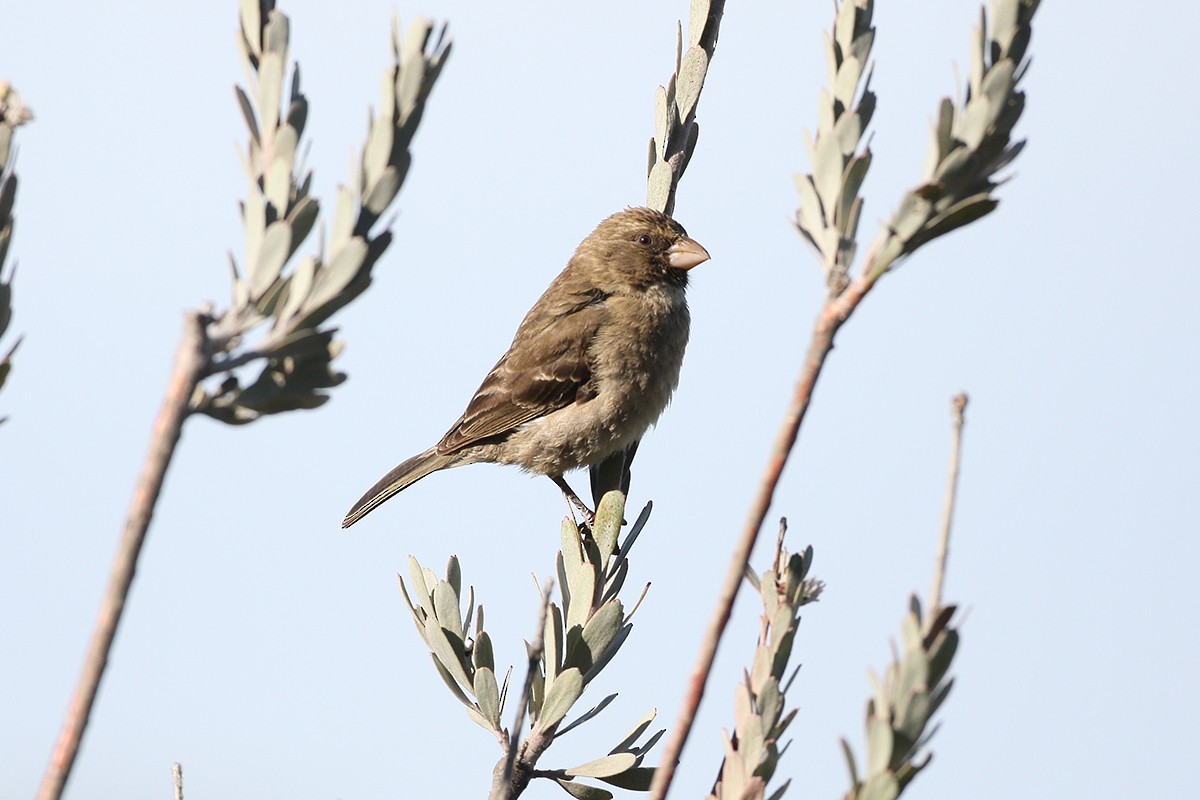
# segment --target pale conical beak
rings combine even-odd
[[[669,248],[667,252],[670,266],[674,268],[688,270],[710,259],[710,254],[698,243],[689,237],[684,237]]]

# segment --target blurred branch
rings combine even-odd
[[[187,315],[182,337],[166,392],[153,428],[149,449],[136,486],[104,596],[80,676],[38,794],[39,800],[56,800],[60,798],[78,753],[134,576],[138,559],[164,479],[188,412],[188,401],[200,378],[205,362],[202,318],[194,312]]]
[[[944,577],[947,566],[950,535],[955,507],[960,465],[962,436],[965,419],[964,413],[968,403],[968,395],[964,392],[955,396],[952,401],[952,436],[950,462],[933,581],[929,597],[929,608],[936,610],[941,607]]]
[[[743,574],[810,403],[815,386],[838,331],[883,274],[918,247],[990,212],[998,202],[990,195],[999,183],[993,177],[1019,154],[1024,142],[1011,143],[1011,134],[1024,106],[1024,95],[1015,88],[1027,69],[1026,51],[1031,35],[1030,21],[1040,0],[997,0],[993,5],[993,29],[989,36],[984,12],[975,37],[971,77],[960,105],[944,98],[923,183],[904,197],[899,210],[872,247],[857,278],[848,277],[849,262],[856,249],[855,234],[861,203],[858,193],[870,164],[870,152],[858,149],[876,101],[868,86],[871,67],[865,66],[874,38],[872,0],[847,0],[837,5],[832,33],[825,40],[832,92],[822,92],[818,129],[808,146],[814,172],[797,178],[800,200],[796,228],[821,256],[829,293],[818,315],[806,356],[762,479],[734,551],[688,685],[687,693],[652,790],[652,800],[664,798],[696,713]]]
[[[436,30],[430,21],[417,18],[404,35],[395,21],[392,32],[393,63],[386,74],[379,113],[370,120],[367,137],[348,184],[340,188],[333,218],[328,261],[321,250],[285,271],[285,267],[317,223],[319,204],[309,192],[313,174],[302,166],[299,145],[308,113],[308,102],[301,89],[299,66],[294,66],[286,101],[282,102],[289,41],[289,21],[270,1],[242,0],[239,46],[251,90],[235,87],[249,136],[244,162],[250,182],[250,195],[241,207],[246,239],[245,271],[240,272],[233,258],[233,305],[214,318],[208,332],[214,353],[205,375],[225,376],[193,398],[193,409],[229,424],[245,424],[268,414],[319,407],[330,398],[324,391],[343,382],[346,376],[331,367],[343,344],[333,338],[337,329],[324,325],[331,315],[364,292],[372,282],[371,271],[393,239],[389,229],[371,232],[397,195],[412,161],[410,146],[429,94],[452,48],[444,25]],[[255,379],[243,386],[235,370],[256,361],[266,361]],[[266,327],[255,345],[245,345],[247,335]]]
[[[6,259],[15,223],[13,212],[18,184],[14,166],[15,158],[12,145],[16,129],[30,121],[33,115],[30,109],[23,104],[18,94],[7,81],[0,81],[0,338],[4,335],[12,318],[12,282],[15,275],[15,265],[8,273],[8,279],[4,278]],[[0,388],[4,385],[12,366],[12,357],[22,341],[19,337],[0,358]],[[4,421],[5,417],[0,417],[0,424]]]
[[[288,18],[276,10],[274,0],[241,0],[241,52],[253,87],[253,97],[238,88],[238,98],[251,135],[245,163],[252,182],[251,196],[242,207],[247,236],[247,273],[243,279],[234,268],[234,303],[218,316],[207,310],[189,313],[169,384],[130,508],[84,665],[39,792],[39,800],[59,800],[75,761],[132,583],[142,545],[185,418],[197,411],[229,423],[246,423],[266,414],[319,406],[329,398],[319,391],[345,380],[329,366],[341,346],[333,340],[334,329],[320,327],[329,316],[363,292],[369,284],[371,268],[391,241],[390,232],[369,232],[397,194],[411,160],[409,148],[428,95],[451,48],[443,27],[429,49],[432,24],[424,19],[413,22],[402,54],[398,24],[393,25],[393,57],[379,117],[372,122],[352,189],[342,187],[335,212],[329,264],[311,256],[285,276],[282,270],[317,221],[318,204],[308,193],[312,174],[297,167],[296,152],[308,111],[295,67],[286,112],[280,113],[290,29]],[[242,388],[233,368],[261,359],[268,361],[254,383]],[[270,320],[270,328],[255,347],[237,351],[245,335]],[[219,386],[205,389],[204,378],[225,372]],[[0,246],[8,241],[0,230]]]
[[[182,767],[179,762],[174,762],[172,766],[173,800],[184,800],[183,787],[183,780]]]

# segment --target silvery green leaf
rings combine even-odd
[[[451,638],[450,632],[443,629],[440,623],[433,617],[428,617],[425,622],[425,639],[431,651],[453,679],[465,690],[471,689],[472,683],[463,668],[462,663],[465,654],[462,647],[462,643],[455,638]]]
[[[473,690],[481,713],[488,722],[491,730],[500,731],[500,711],[499,688],[492,670],[487,668],[480,668],[475,671]]]
[[[861,208],[862,201],[858,195],[871,163],[871,152],[867,150],[851,159],[847,166],[843,180],[843,186],[839,205],[835,214],[835,220],[843,236],[851,239],[855,237],[857,228],[858,216],[854,209]]]
[[[284,61],[278,53],[264,52],[260,61],[258,79],[259,114],[262,127],[263,141],[272,142],[279,120],[284,68]]]
[[[857,787],[859,783],[857,768],[852,750],[847,740],[843,737],[839,739],[842,751],[846,762],[850,777],[851,787]]]
[[[625,623],[604,651],[595,657],[595,662],[585,675],[585,683],[589,683],[608,663],[618,651],[628,636],[632,628],[631,623]]]
[[[574,569],[567,567],[567,577],[570,587],[572,600],[565,614],[565,626],[568,631],[576,626],[583,626],[590,615],[596,592],[597,577],[595,565],[581,561]]]
[[[867,742],[868,758],[867,771],[869,775],[876,775],[887,769],[892,757],[893,733],[887,721],[873,715],[867,719],[868,738]]]
[[[767,732],[767,738],[778,738],[778,733],[773,729],[783,713],[784,696],[780,691],[778,681],[772,677],[763,682],[756,692],[756,702],[759,713],[763,720]]]
[[[546,691],[546,695],[536,722],[535,729],[539,731],[546,731],[559,723],[582,694],[583,686],[582,675],[578,669],[570,668],[561,672]]]
[[[497,727],[488,719],[484,713],[478,710],[478,706],[466,705],[466,710],[470,719],[484,729],[493,733],[497,732]]]
[[[394,129],[390,115],[385,118],[382,113],[372,125],[363,155],[363,184],[362,188],[364,192],[378,181],[385,168],[389,166],[393,145]]]
[[[640,719],[630,731],[609,753],[614,753],[631,750],[636,742],[643,734],[656,717],[657,713],[656,709],[652,709]]]
[[[543,634],[543,658],[546,680],[552,682],[556,679],[563,666],[563,623],[561,611],[556,604],[550,603],[547,610],[546,623]]]
[[[395,166],[388,165],[379,175],[377,180],[369,187],[363,201],[363,207],[376,217],[381,216],[388,206],[399,192],[404,176]],[[405,171],[408,161],[407,156],[404,160]]]
[[[607,696],[599,703],[591,709],[556,732],[555,739],[557,739],[569,731],[575,728],[596,716],[606,708],[618,695],[615,693]]]
[[[838,142],[833,135],[819,137],[815,144],[813,163],[813,183],[822,202],[823,208],[830,209],[834,207],[841,190],[841,180],[844,168],[844,160]]]
[[[819,139],[831,131],[835,122],[835,113],[833,105],[833,99],[826,88],[819,89],[817,137]],[[815,161],[815,150],[810,145],[808,154],[811,160]]]
[[[258,191],[256,186],[251,191],[250,197],[241,206],[244,223],[244,229],[246,240],[246,265],[253,265],[257,261],[266,225],[265,200]]]
[[[942,235],[976,220],[993,211],[1000,202],[983,194],[979,194],[961,201],[930,220],[927,224],[922,243]]]
[[[875,35],[875,31],[872,27],[860,32],[854,39],[850,48],[850,55],[856,59],[861,63],[865,64],[869,58],[869,54],[872,48]]]
[[[455,697],[467,707],[469,711],[473,710],[474,704],[448,670],[436,653],[431,652],[431,656],[436,669],[439,675]]]
[[[491,642],[490,635],[486,632],[481,632],[476,636],[472,650],[472,660],[473,666],[477,669],[485,668],[494,671],[495,667],[493,647]]]
[[[899,793],[899,787],[895,778],[890,772],[871,775],[863,785],[857,796],[857,800],[895,800]]]
[[[575,777],[587,777],[602,778],[621,773],[635,766],[637,759],[633,753],[623,752],[605,756],[564,770],[566,774]]]
[[[237,99],[251,138],[255,142],[260,142],[260,136],[252,104],[248,96],[241,86],[235,85],[234,87]]]
[[[898,716],[895,724],[896,730],[911,742],[916,742],[920,736],[930,716],[930,695],[924,691],[911,696],[909,700],[904,706],[903,711],[897,710]]]
[[[287,216],[287,220],[292,227],[292,232],[293,253],[310,233],[319,213],[319,204],[314,197],[305,196],[299,199]]]
[[[264,194],[267,200],[274,208],[274,216],[277,222],[286,212],[292,184],[291,163],[281,158],[277,158],[272,161],[264,177]],[[291,131],[291,128],[284,128],[280,131]]]
[[[612,642],[622,626],[623,614],[623,606],[619,600],[615,599],[601,606],[598,610],[584,626],[581,639],[584,650],[582,653],[568,654],[571,663],[586,673],[593,666],[595,660]]]
[[[361,237],[354,237],[349,240],[338,250],[325,268],[319,273],[314,290],[304,308],[306,312],[312,312],[341,292],[357,275],[364,263],[367,255],[368,245]]]
[[[708,56],[704,49],[694,45],[688,49],[684,55],[679,74],[676,103],[680,120],[685,121],[694,111],[703,87],[708,67]]]
[[[272,285],[279,276],[289,254],[291,246],[291,227],[285,221],[276,221],[268,225],[264,234],[258,256],[251,265],[247,276],[251,297],[258,298]]]
[[[838,71],[837,80],[833,88],[834,97],[842,104],[844,111],[852,107],[864,66],[855,57],[851,56],[844,60]]]
[[[616,550],[618,535],[624,518],[625,497],[620,491],[614,490],[604,495],[597,507],[595,523],[593,527],[593,537],[599,550],[601,560],[599,566],[604,566]]]
[[[796,174],[795,179],[796,188],[799,194],[798,223],[800,227],[811,235],[823,229],[826,221],[824,209],[813,182],[812,175]]]
[[[847,112],[842,115],[834,125],[833,138],[837,140],[842,155],[846,158],[850,158],[855,152],[862,133],[861,121],[857,113]]]
[[[432,598],[432,590],[426,583],[424,569],[414,557],[410,555],[407,562],[408,569],[414,597],[424,613],[425,617],[434,617]]]
[[[657,147],[657,161],[661,162],[664,157],[665,148],[669,131],[669,124],[667,94],[665,87],[660,86],[656,89],[654,110],[655,112],[654,137]]]
[[[444,581],[440,581],[433,591],[433,601],[435,614],[441,626],[449,631],[453,631],[456,637],[462,628],[462,622],[458,596],[451,585]]]
[[[282,62],[286,63],[289,34],[289,19],[279,11],[272,9],[268,15],[268,22],[264,29],[263,46],[265,51],[278,55]]]
[[[251,51],[255,56],[261,53],[261,30],[262,24],[259,0],[241,0],[239,7],[241,27]]]
[[[698,46],[701,41],[706,28],[710,11],[711,0],[692,0],[689,17],[688,34],[688,41],[689,47]]]
[[[554,781],[570,795],[578,800],[612,800],[612,793],[600,788],[559,778],[554,778]]]

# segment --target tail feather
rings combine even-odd
[[[342,522],[342,529],[347,528],[390,498],[417,481],[435,471],[456,465],[459,455],[440,455],[432,448],[405,461],[394,468],[383,477],[354,504]]]

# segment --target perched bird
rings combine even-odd
[[[666,407],[677,382],[690,328],[685,296],[689,270],[711,257],[673,218],[647,208],[630,208],[606,218],[579,246],[567,265],[525,316],[506,352],[488,374],[457,421],[435,446],[401,463],[376,483],[348,512],[341,527],[348,527],[397,493],[434,471],[479,462],[514,464],[531,473],[549,475],[586,517],[592,514],[562,478],[565,472],[595,464],[637,442]]]

